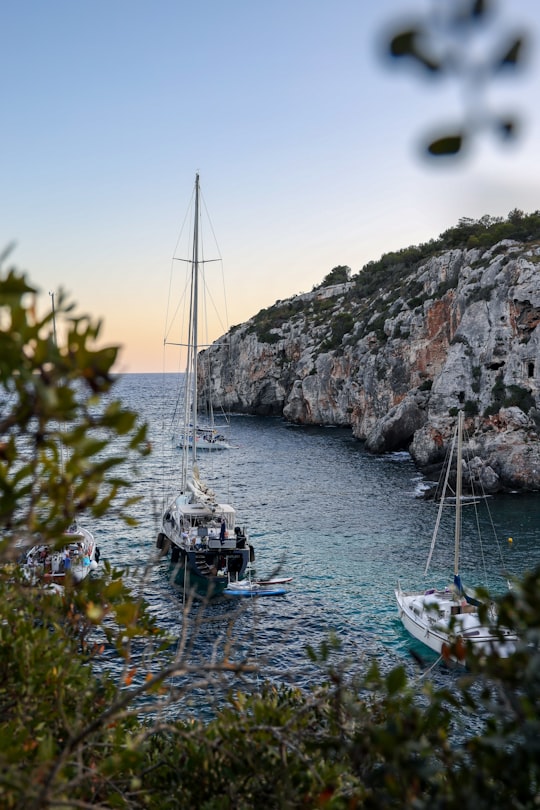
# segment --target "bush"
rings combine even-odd
[[[319,287],[327,287],[348,282],[350,280],[351,268],[347,266],[340,265],[333,268],[324,278]]]

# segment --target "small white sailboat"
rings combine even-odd
[[[190,450],[194,441],[198,450],[206,450],[213,451],[230,449],[231,446],[225,435],[221,432],[212,424],[206,425],[198,425],[194,432],[192,428],[183,431],[177,445],[181,450],[185,445]]]
[[[511,653],[514,648],[515,635],[501,629],[498,634],[491,625],[481,622],[478,610],[481,603],[464,589],[460,574],[460,566],[463,445],[463,412],[460,411],[445,476],[444,485],[430,551],[424,574],[427,575],[439,527],[447,489],[452,457],[457,441],[456,470],[456,493],[451,502],[455,507],[454,554],[454,579],[451,585],[442,589],[432,587],[419,592],[404,592],[399,582],[395,592],[400,620],[407,631],[416,639],[440,655],[452,641],[459,638],[472,643],[476,649],[486,651],[495,650],[503,657]],[[491,607],[490,618],[496,620]]]
[[[225,596],[232,598],[274,596],[280,596],[285,595],[287,591],[283,584],[278,583],[272,584],[260,584],[254,581],[243,580],[238,582],[232,582],[225,588],[223,592]]]
[[[60,549],[56,545],[45,543],[37,543],[25,552],[21,561],[21,565],[24,576],[33,584],[63,585],[68,577],[77,584],[86,578],[90,572],[97,568],[100,556],[100,552],[93,535],[89,530],[80,526],[76,519],[67,530],[64,536],[65,543]],[[53,338],[57,346],[56,317],[54,298],[54,293],[51,292],[53,323]],[[62,476],[65,469],[65,452],[63,444],[60,448],[60,461]]]
[[[90,572],[97,568],[100,554],[93,535],[90,531],[74,523],[67,531],[65,537],[65,544],[60,550],[47,544],[36,544],[26,552],[22,565],[23,572],[30,582],[63,585],[69,576],[76,585],[86,578]]]
[[[286,585],[292,581],[292,577],[270,577],[270,578],[257,580],[245,579],[241,581],[230,582],[224,591],[224,595],[228,597],[249,597],[272,596],[278,596],[285,595],[287,591]]]
[[[171,578],[184,593],[193,592],[197,595],[208,597],[221,595],[229,584],[240,582],[244,577],[249,564],[254,560],[254,552],[248,541],[244,528],[237,525],[236,510],[229,504],[220,501],[212,490],[201,481],[197,461],[197,453],[201,449],[200,432],[198,423],[199,387],[198,363],[200,359],[199,326],[200,307],[204,312],[204,302],[200,300],[200,289],[205,287],[201,278],[204,261],[199,257],[200,233],[200,189],[198,173],[195,179],[192,251],[188,262],[189,280],[189,316],[187,320],[187,337],[179,345],[187,350],[186,368],[182,389],[184,438],[181,443],[182,450],[179,489],[164,507],[161,526],[155,545],[165,553],[170,552]]]
[[[197,355],[198,371],[203,370],[203,376],[206,382],[205,391],[197,391],[197,421],[181,424],[176,441],[178,448],[192,449],[194,442],[198,451],[207,451],[211,452],[232,449],[229,441],[230,429],[230,424],[225,414],[221,414],[219,424],[215,421],[211,395],[208,389],[211,371],[205,351]]]

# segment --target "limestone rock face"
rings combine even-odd
[[[231,411],[265,415],[280,415],[293,423],[344,425],[375,454],[407,448],[421,469],[441,463],[459,409],[464,409],[470,448],[475,453],[467,473],[492,492],[502,489],[540,489],[540,329],[540,247],[506,240],[489,249],[456,249],[439,254],[377,287],[369,277],[369,266],[354,281],[322,288],[277,303],[219,339],[203,355],[208,362],[201,365],[215,405]]]

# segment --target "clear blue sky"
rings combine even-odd
[[[337,264],[348,264],[354,272],[383,253],[432,239],[463,217],[506,216],[514,207],[529,212],[540,208],[540,148],[538,0],[498,0],[490,36],[467,46],[484,52],[512,30],[529,32],[531,53],[524,70],[492,81],[486,100],[494,110],[518,112],[524,125],[516,144],[506,146],[490,133],[480,134],[464,160],[433,165],[419,157],[419,140],[433,125],[460,122],[465,104],[459,81],[426,82],[415,72],[381,60],[380,40],[387,27],[399,29],[403,18],[421,16],[439,0],[332,0],[275,0],[271,3],[234,0],[19,0],[3,4],[0,64],[2,112],[1,147],[0,247],[16,242],[10,261],[25,270],[44,293],[63,285],[83,310],[104,318],[104,340],[125,345],[119,368],[130,371],[160,371],[170,259],[198,170],[224,262],[230,323],[239,323],[275,301],[312,288]]]

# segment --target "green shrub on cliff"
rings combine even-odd
[[[457,225],[442,233],[438,238],[422,244],[383,254],[378,260],[368,262],[353,276],[347,265],[336,266],[326,275],[321,283],[313,288],[313,293],[346,282],[351,282],[346,294],[340,298],[323,298],[298,296],[287,301],[280,301],[256,314],[249,323],[247,331],[256,334],[259,342],[273,344],[282,339],[281,330],[297,318],[303,318],[305,332],[317,337],[316,330],[322,325],[331,328],[331,335],[321,336],[320,351],[340,350],[343,333],[341,321],[349,317],[356,325],[355,338],[359,340],[371,331],[368,322],[376,307],[382,323],[388,318],[393,304],[400,299],[412,310],[421,307],[429,298],[441,298],[456,286],[457,274],[442,280],[435,292],[427,292],[417,277],[417,270],[429,260],[448,250],[478,248],[485,251],[505,239],[533,244],[540,239],[540,211],[528,214],[515,210],[505,219],[485,215],[478,221],[463,217]],[[493,288],[480,286],[470,292],[470,301],[490,300]],[[379,324],[375,330],[379,340],[383,341],[387,338]],[[500,251],[508,250],[503,246]]]

